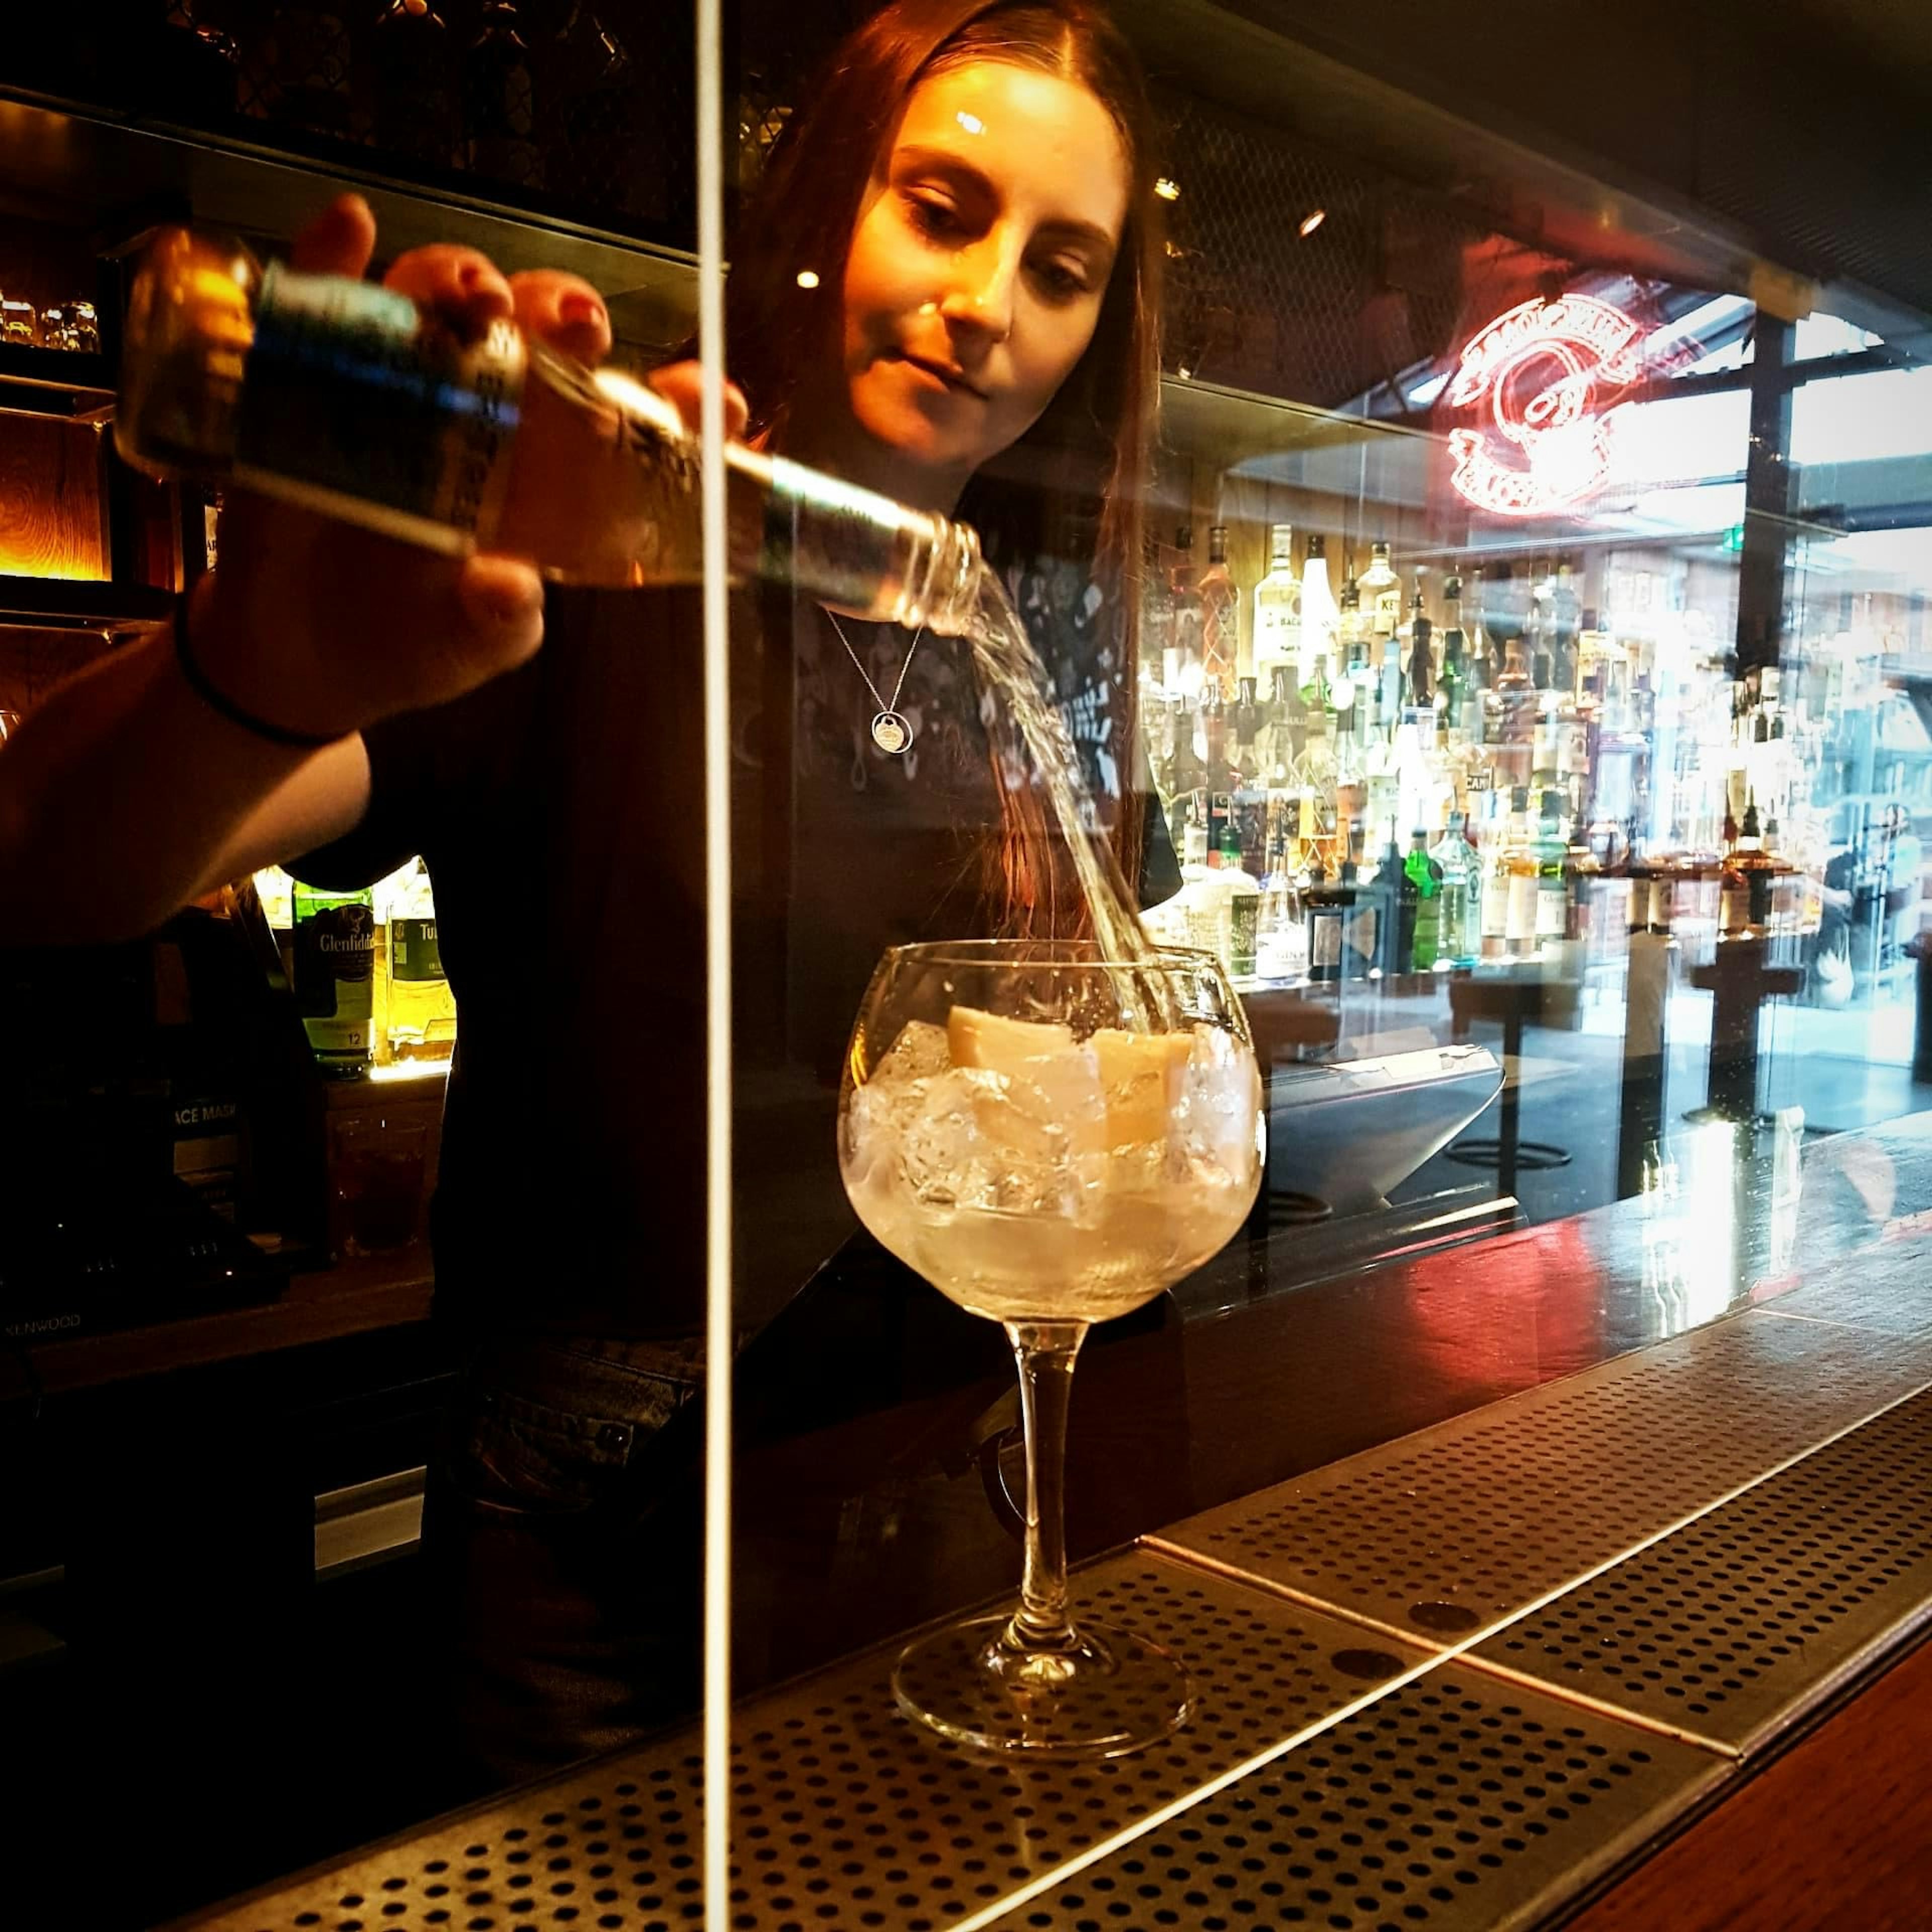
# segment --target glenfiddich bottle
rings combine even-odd
[[[296,880],[292,891],[293,994],[318,1064],[326,1076],[353,1078],[364,1075],[372,1063],[375,956],[377,938],[373,894],[366,890],[334,892]]]
[[[500,322],[469,344],[398,292],[367,283],[260,265],[240,244],[182,227],[160,231],[137,271],[130,293],[116,440],[124,458],[150,472],[248,488],[450,555],[487,548],[527,556],[554,579],[611,587],[694,583],[702,578],[698,442],[670,402],[620,371],[590,369]],[[980,576],[978,538],[970,528],[734,443],[727,447],[731,572],[788,580],[844,613],[958,635],[971,621]]]

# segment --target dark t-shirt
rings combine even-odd
[[[629,1337],[692,1333],[703,1326],[705,1072],[701,633],[697,592],[550,592],[545,646],[529,664],[456,701],[370,729],[371,802],[356,832],[291,868],[316,884],[366,884],[420,850],[434,883],[442,952],[460,1015],[433,1223],[440,1315],[477,1324]],[[872,968],[889,945],[991,931],[980,854],[998,818],[977,691],[964,645],[927,634],[913,655],[899,704],[916,732],[905,756],[880,752],[868,734],[875,702],[821,610],[807,600],[766,590],[734,598],[732,763],[736,1249],[740,1326],[760,1326],[856,1226],[836,1172],[838,1064]],[[898,629],[847,622],[844,628],[880,689],[890,695],[910,640]]]

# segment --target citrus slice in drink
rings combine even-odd
[[[1105,1028],[1094,1033],[1088,1043],[1096,1053],[1106,1103],[1109,1144],[1160,1142],[1166,1137],[1170,1114],[1194,1045],[1191,1031],[1149,1034]]]

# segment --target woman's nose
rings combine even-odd
[[[1003,341],[1011,334],[1018,268],[1017,251],[1004,244],[1002,238],[994,233],[956,256],[953,283],[940,303],[942,316],[950,323],[982,332],[996,341]]]

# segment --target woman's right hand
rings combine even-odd
[[[209,678],[239,706],[282,728],[314,734],[345,734],[388,716],[453,698],[529,659],[542,640],[542,586],[535,568],[518,558],[482,554],[459,560],[252,494],[235,492],[224,503],[220,567],[197,585],[188,616],[196,656]],[[512,316],[526,332],[590,364],[602,361],[611,343],[603,301],[588,282],[560,272],[534,271],[506,277],[478,250],[436,244],[400,256],[383,279],[467,335]],[[360,196],[344,194],[299,235],[291,249],[292,265],[308,272],[361,277],[376,248],[374,218]]]

